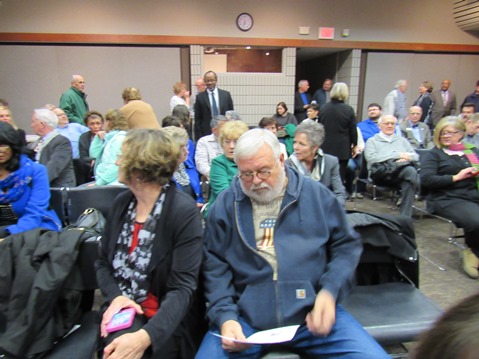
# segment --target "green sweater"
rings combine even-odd
[[[82,92],[78,90],[71,86],[68,90],[63,93],[60,99],[60,103],[59,107],[64,110],[64,111],[68,117],[70,122],[78,123],[84,125],[83,116],[89,111],[89,107],[86,101],[86,95]]]

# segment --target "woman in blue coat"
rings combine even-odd
[[[26,155],[22,154],[22,143],[17,131],[9,124],[0,122],[0,238],[36,228],[43,228],[57,231],[61,231],[61,223],[55,212],[49,209],[50,190],[47,172],[45,167],[30,160]]]

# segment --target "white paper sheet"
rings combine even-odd
[[[228,339],[235,342],[249,344],[273,344],[287,342],[292,340],[296,333],[300,325],[294,325],[290,326],[276,328],[255,333],[244,340],[238,340],[233,338],[222,336],[219,334],[209,332],[218,337]]]

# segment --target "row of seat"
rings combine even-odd
[[[396,344],[413,341],[425,330],[430,327],[441,313],[440,309],[419,290],[417,279],[369,285],[355,285],[343,305],[362,324],[366,331],[382,345]],[[66,224],[73,223],[86,208],[95,207],[106,215],[114,198],[127,188],[118,186],[100,186],[98,187],[85,187],[52,189],[52,205],[59,213]],[[98,322],[99,318],[97,313],[87,313],[82,319],[82,327],[57,345],[49,357],[55,359],[67,353],[69,358],[87,358],[90,354],[90,347],[95,341],[98,330]],[[386,248],[373,248],[366,246],[360,263],[397,266],[397,259],[388,254]],[[94,274],[93,264],[96,256],[90,254],[92,249],[88,249],[89,255],[82,257],[90,259],[79,264],[82,270]],[[297,354],[287,353],[271,353],[265,358],[285,358],[289,359],[298,358]]]

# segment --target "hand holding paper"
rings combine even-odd
[[[218,334],[210,333],[221,338],[229,340],[237,343],[250,344],[273,344],[287,342],[292,340],[296,333],[300,325],[295,325],[293,326],[289,326],[277,328],[272,329],[258,332],[242,340],[224,336]]]

